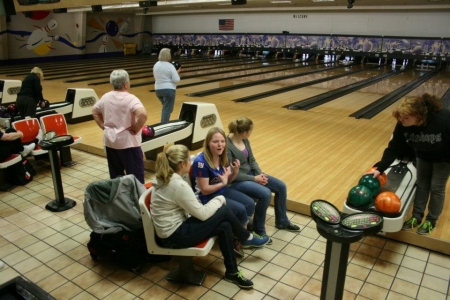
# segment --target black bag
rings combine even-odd
[[[25,158],[21,161],[8,167],[7,168],[8,175],[7,178],[9,183],[13,185],[25,185],[33,180],[33,177],[37,174],[30,162],[26,159]]]
[[[110,234],[100,234],[92,231],[90,235],[90,240],[87,245],[89,251],[92,258],[96,261],[108,261],[117,264],[126,269],[139,273],[146,269],[150,263],[154,263],[166,261],[171,259],[171,256],[157,255],[150,255],[147,251],[143,227],[134,231],[123,230],[119,232]]]

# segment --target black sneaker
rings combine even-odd
[[[225,280],[226,280],[235,284],[242,288],[246,289],[250,289],[253,288],[253,282],[250,280],[244,277],[241,271],[239,270],[238,272],[234,274],[228,273],[225,274]]]
[[[300,231],[300,227],[294,224],[290,223],[286,225],[276,226],[276,228],[283,230],[291,231],[296,232]]]

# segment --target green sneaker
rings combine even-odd
[[[403,230],[411,230],[419,226],[421,222],[422,221],[418,221],[415,217],[411,217],[410,219],[403,223],[402,231]]]
[[[433,224],[429,221],[427,220],[417,229],[417,233],[422,235],[429,234],[434,230],[435,226],[435,224]]]

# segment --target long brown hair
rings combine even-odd
[[[416,117],[418,121],[416,125],[421,126],[426,125],[427,117],[432,114],[441,109],[442,105],[439,98],[433,95],[426,93],[422,94],[424,95],[413,97],[407,97],[402,100],[396,109],[392,113],[393,117],[399,120],[400,114],[404,114]]]
[[[204,156],[210,167],[214,168],[213,157],[213,156],[209,147],[209,143],[210,143],[214,134],[219,133],[224,137],[226,143],[226,135],[224,131],[221,128],[217,127],[212,127],[208,132],[206,137],[204,141],[203,148]],[[229,163],[227,155],[227,145],[225,142],[225,147],[223,152],[219,159],[220,163],[223,167],[228,167]]]
[[[156,160],[156,178],[165,185],[169,185],[168,184],[172,176],[179,168],[181,162],[187,162],[189,158],[189,151],[187,147],[178,143],[177,145],[173,145],[169,147],[165,153],[163,152],[159,153]]]

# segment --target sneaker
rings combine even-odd
[[[1,260],[0,262],[0,268],[1,270],[4,266],[4,264]]]
[[[234,242],[234,251],[236,255],[237,256],[241,258],[242,258],[246,255],[245,254],[243,250],[239,241],[235,237]]]
[[[40,128],[38,132],[38,133],[36,137],[36,138],[38,141],[38,142],[42,140],[43,138],[43,132]]]
[[[238,272],[234,274],[228,273],[225,274],[225,280],[226,280],[235,284],[242,288],[249,289],[253,288],[253,282],[250,280],[244,277],[241,271],[239,270]]]
[[[251,240],[247,240],[242,242],[241,245],[242,248],[258,248],[262,247],[268,242],[269,238],[268,236],[264,236],[262,237],[258,235],[253,235],[253,237]]]
[[[402,230],[411,230],[419,226],[421,222],[422,221],[417,220],[415,217],[411,217],[410,219],[403,223]]]
[[[433,224],[429,221],[427,220],[417,229],[417,233],[421,235],[429,234],[434,230],[435,226],[435,224]]]
[[[31,144],[23,146],[24,148],[25,149],[21,152],[20,153],[22,157],[26,157],[35,147],[36,146],[35,143],[31,143]]]
[[[267,243],[265,244],[268,245],[272,245],[273,243],[272,239],[268,236],[265,234],[260,235],[254,232],[251,233],[254,235],[255,237],[255,235],[259,237],[263,237],[265,236],[269,238]]]
[[[292,231],[296,232],[300,231],[300,227],[294,224],[290,223],[286,225],[276,226],[276,228],[283,230]]]

